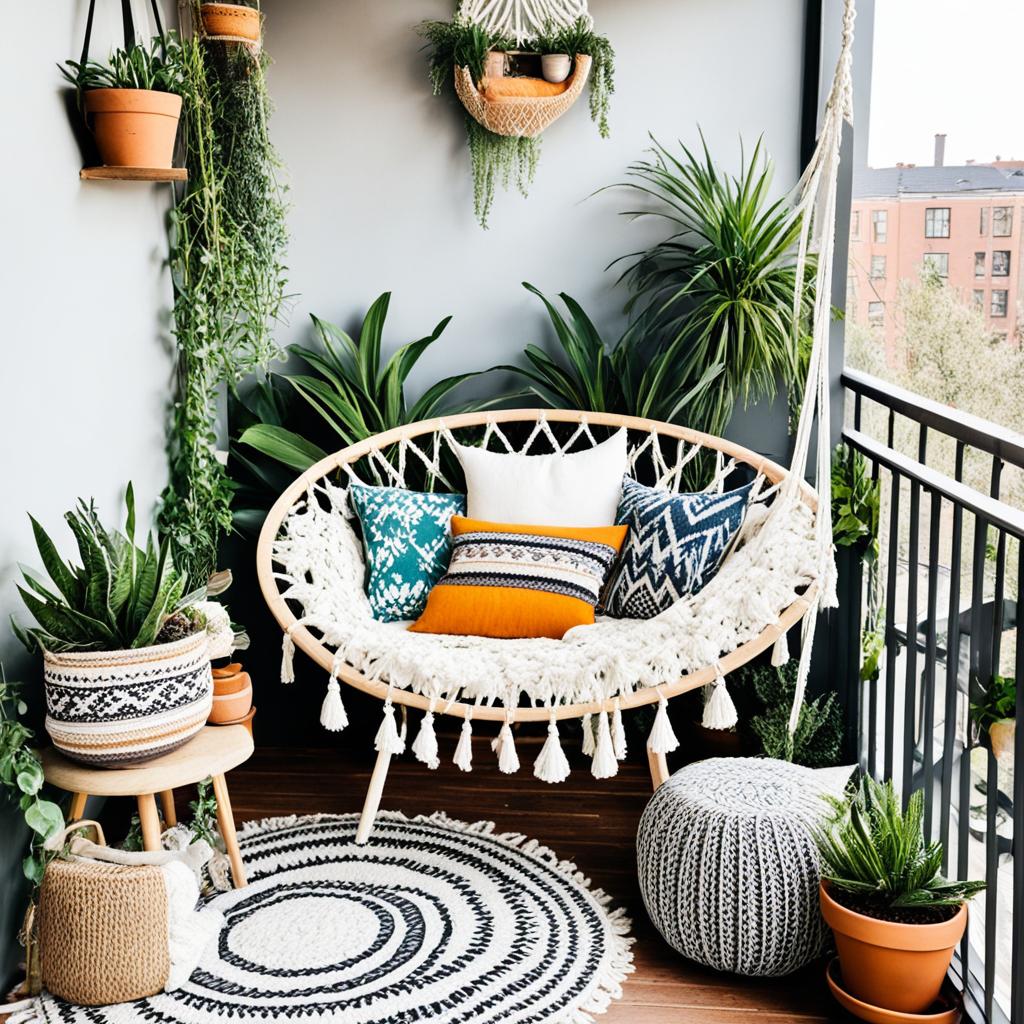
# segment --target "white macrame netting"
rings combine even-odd
[[[558,27],[567,27],[582,17],[592,26],[592,19],[589,14],[587,0],[464,0],[459,6],[459,15],[462,19],[479,25],[493,35],[512,37],[518,45],[546,30],[550,23]]]
[[[454,700],[507,708],[507,721],[494,745],[503,771],[519,768],[508,727],[522,701],[542,707],[610,701],[643,687],[663,687],[709,665],[763,633],[801,594],[810,594],[790,729],[794,731],[806,683],[818,610],[836,605],[834,552],[831,532],[829,374],[830,285],[833,271],[836,198],[843,121],[852,119],[853,0],[846,0],[841,48],[814,155],[799,184],[792,215],[801,221],[797,282],[812,251],[816,256],[813,345],[790,471],[781,484],[770,488],[759,478],[741,539],[708,586],[648,621],[599,619],[596,625],[574,628],[560,641],[545,639],[504,640],[409,633],[403,625],[375,621],[363,589],[365,567],[361,545],[350,523],[347,486],[357,475],[353,464],[341,464],[342,479],[334,484],[329,465],[288,513],[271,549],[280,594],[300,610],[283,638],[282,681],[292,681],[293,629],[307,626],[333,654],[333,671],[320,720],[331,730],[347,724],[337,678],[346,664],[371,680],[424,695],[431,705],[412,750],[426,763],[437,764],[432,714]],[[442,471],[442,453],[454,438],[443,424],[431,433],[404,437],[387,455],[372,447],[361,463],[371,482],[405,487],[407,467],[418,463],[441,488],[452,488]],[[646,437],[634,430],[630,435],[631,466],[646,458],[654,467],[654,485],[678,492],[687,466],[701,448],[678,440],[670,462],[655,427]],[[487,25],[500,23],[520,33],[558,7],[564,18],[586,6],[572,3],[469,0],[460,12]],[[486,422],[484,443],[526,452],[543,436],[548,450],[565,451],[596,442],[583,414],[576,430],[559,438],[542,415],[524,443],[516,445],[493,419]],[[600,714],[595,732],[585,729],[585,746],[594,756],[593,774],[605,778],[625,753],[617,704],[615,714]],[[720,675],[709,689],[704,724],[722,728],[735,723],[735,713]],[[648,747],[662,754],[677,746],[661,699]],[[405,749],[389,699],[376,747],[394,754]],[[567,771],[562,757],[547,745],[535,771],[548,781],[558,781]],[[819,512],[814,515],[800,492],[813,440],[817,443],[813,474]],[[712,488],[721,488],[735,464],[718,453]],[[455,762],[468,771],[471,751],[461,742]],[[776,645],[773,662],[781,665],[787,658],[784,635]],[[552,717],[550,743],[557,749],[557,727]]]

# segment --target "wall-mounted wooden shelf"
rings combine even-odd
[[[134,167],[96,166],[83,168],[80,172],[80,178],[87,180],[116,180],[158,182],[186,181],[188,177],[187,168],[156,168]]]

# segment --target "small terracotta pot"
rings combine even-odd
[[[542,74],[545,80],[551,83],[561,83],[567,79],[571,70],[571,57],[567,54],[546,54],[541,56]]]
[[[998,759],[1013,756],[1015,740],[1015,719],[1011,718],[994,722],[989,728],[989,737],[994,756]]]
[[[200,8],[204,32],[209,36],[226,36],[253,42],[259,42],[261,34],[261,19],[259,10],[242,5],[223,3],[203,3]]]
[[[253,691],[251,685],[247,685],[236,692],[219,695],[214,694],[212,707],[208,720],[209,724],[216,725],[231,724],[244,717],[249,711],[252,705]],[[247,680],[249,675],[243,674]]]
[[[951,961],[953,950],[965,931],[968,914],[966,902],[952,919],[940,923],[915,925],[884,921],[854,912],[833,900],[823,882],[820,887],[820,905],[825,921],[833,931],[839,956],[844,987],[851,995],[873,1006],[900,1012],[921,1014],[928,1010],[938,997]]]
[[[159,168],[171,168],[178,123],[182,104],[181,96],[172,93],[133,89],[95,89],[84,92],[85,110],[93,130],[102,163],[107,166]]]
[[[213,669],[214,691],[214,697],[237,693],[251,684],[251,680],[249,674],[243,671],[241,663],[233,663],[227,666]]]

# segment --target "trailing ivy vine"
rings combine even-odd
[[[220,393],[280,355],[272,331],[286,304],[287,271],[283,261],[286,238],[284,188],[279,178],[280,162],[267,134],[269,103],[265,75],[266,59],[261,49],[204,39],[197,34],[183,42],[184,75],[182,129],[188,177],[170,217],[170,263],[174,289],[173,332],[177,349],[177,391],[169,431],[169,483],[163,496],[159,527],[171,543],[174,562],[195,580],[205,580],[215,570],[219,538],[230,526],[231,486],[217,449],[216,418]],[[199,0],[190,0],[194,25],[200,23]]]

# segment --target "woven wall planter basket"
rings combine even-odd
[[[187,742],[203,727],[212,707],[212,678],[205,630],[175,642],[133,650],[45,653],[44,670],[47,710],[45,728],[56,748],[70,758],[85,764],[114,767],[138,763],[165,753]]]
[[[580,97],[586,85],[592,65],[591,57],[582,54],[577,56],[574,69],[566,92],[550,97],[509,97],[488,101],[478,89],[468,68],[458,66],[455,70],[455,91],[468,113],[487,130],[497,135],[530,138],[538,136],[573,105]]]

